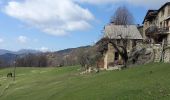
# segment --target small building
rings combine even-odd
[[[143,21],[143,35],[144,39],[150,39],[151,43],[158,44],[162,43],[163,39],[166,43],[170,44],[170,39],[169,41],[170,33],[170,2],[168,2],[165,4],[157,10],[148,10],[148,11]]]
[[[158,52],[156,52],[156,56],[158,60],[155,61],[158,62],[162,61],[166,62],[170,62],[170,2],[167,2],[158,9],[154,10],[148,10],[148,11],[143,21],[143,36],[144,40],[149,41],[149,43],[153,45],[154,48],[156,46]]]
[[[127,51],[128,52],[129,52],[133,49],[132,48],[136,46],[138,42],[142,41],[143,38],[142,37],[136,25],[120,25],[108,24],[110,25],[106,25],[104,29],[104,38],[107,37],[113,40],[116,45],[119,46],[125,46]],[[110,42],[108,45],[108,48],[106,52],[103,56],[103,60],[104,64],[103,69],[108,69],[110,67],[115,67],[117,65],[123,65],[123,61],[119,53],[118,52]]]

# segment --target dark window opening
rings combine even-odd
[[[135,47],[137,45],[135,40],[133,40],[132,43],[132,47]]]
[[[121,45],[121,42],[118,38],[117,43],[117,45]]]
[[[165,16],[164,15],[165,10],[163,9],[161,13],[161,16]]]
[[[166,21],[166,27],[168,27],[168,21]]]
[[[163,38],[166,42],[166,39],[167,35],[160,35],[157,40],[156,43],[160,43],[159,44],[163,42]]]
[[[162,22],[160,22],[160,27],[162,27]]]
[[[115,61],[119,60],[119,53],[117,52],[115,52]]]

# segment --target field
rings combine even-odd
[[[154,63],[127,69],[120,71],[103,71],[99,73],[85,74],[87,75],[80,75],[80,67],[76,66],[59,68],[17,68],[16,73],[16,79],[15,83],[11,78],[6,78],[7,73],[14,69],[0,69],[0,100],[170,100],[170,64]]]

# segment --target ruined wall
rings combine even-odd
[[[162,58],[162,61],[166,63],[170,63],[170,46],[165,47],[163,52],[161,45],[155,45],[153,46],[155,55],[154,60],[154,62],[160,62]]]
[[[163,55],[161,54],[163,53],[162,50],[162,46],[159,44],[155,44],[153,47],[155,56],[154,61],[155,62],[160,62]]]
[[[149,22],[147,21],[148,22],[144,22],[143,28],[143,32],[142,36],[144,40],[146,39],[146,35],[145,31],[149,26]]]
[[[168,34],[167,39],[167,44],[169,47],[170,43],[170,34]]]
[[[108,67],[108,60],[107,62],[108,57],[108,53],[107,51],[104,57],[104,69],[107,69]]]
[[[103,69],[104,65],[104,58],[103,57],[100,59],[99,60],[97,63],[97,68]]]
[[[103,58],[104,62],[104,66],[103,69],[108,69],[108,67],[114,67],[115,53],[116,52],[115,49],[111,43],[108,44],[108,49],[106,53],[104,55],[104,60]]]
[[[108,44],[108,50],[105,56],[106,56],[105,59],[105,67],[103,67],[107,69],[107,67],[113,67],[114,65],[115,54],[115,50],[113,46],[111,45],[113,44]],[[107,57],[107,58],[106,59],[106,57]]]
[[[164,62],[166,63],[170,63],[170,47],[168,50],[167,48],[164,52]]]
[[[127,48],[127,52],[130,52],[132,49],[132,42],[136,40],[128,40],[128,41],[127,45],[128,43]]]

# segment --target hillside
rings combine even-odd
[[[11,69],[0,69],[0,100],[169,100],[170,96],[170,79],[169,81],[170,73],[170,69],[169,64],[154,63],[156,64],[151,64],[140,66],[135,67],[120,71],[103,71],[99,73],[96,73],[84,75],[80,75],[78,69],[81,69],[77,66],[73,67],[53,68],[17,68],[17,75],[16,82],[13,82],[11,78],[7,79],[5,74],[13,70]]]
[[[13,52],[8,50],[0,49],[0,55],[2,55],[8,53],[13,53]]]
[[[41,53],[41,51],[34,50],[28,49],[22,49],[18,51],[11,51],[3,49],[0,49],[0,55],[11,54],[20,55],[32,53],[33,54]]]
[[[24,49],[17,51],[11,51],[3,49],[0,49],[0,67],[7,67],[11,66],[18,57],[22,57],[28,54],[36,54],[34,55],[38,54],[42,54],[40,53],[42,52],[34,50]]]
[[[62,65],[67,66],[73,65],[77,65],[79,64],[78,60],[79,62],[78,58],[80,55],[81,54],[87,51],[92,47],[90,46],[81,46],[83,47],[71,48],[67,49],[54,52],[52,52],[46,53],[48,61],[48,66],[58,66]]]
[[[46,55],[47,60],[48,64],[47,66],[58,66],[63,65],[67,66],[80,64],[78,62],[78,58],[79,54],[86,51],[90,48],[92,47],[90,46],[81,46],[83,47],[71,48],[62,50],[51,52],[42,52],[34,50],[24,49],[14,52],[15,51],[10,51],[2,49],[0,49],[0,67],[7,67],[11,66],[16,59],[20,57],[23,57],[29,54],[40,55],[40,54],[42,55]]]
[[[7,54],[0,55],[0,67],[4,66],[3,67],[9,66],[14,62],[17,57],[17,55],[15,54],[9,53],[5,53]]]

